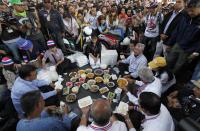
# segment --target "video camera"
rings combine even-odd
[[[9,25],[7,26],[12,25],[17,25],[18,21],[17,19],[12,17],[12,15],[7,12],[3,12],[0,14],[0,18],[2,18],[2,19],[1,23],[5,25]]]

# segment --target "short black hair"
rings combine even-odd
[[[131,44],[137,45],[136,44],[139,42],[136,40],[132,40],[131,38],[130,43]]]
[[[98,37],[94,31],[91,35],[91,39],[96,39],[94,38],[98,39]]]
[[[38,104],[40,100],[41,96],[41,92],[38,90],[33,90],[35,91],[31,91],[26,93],[21,97],[20,101],[22,109],[25,113],[26,116],[33,112],[35,109],[35,108]]]
[[[161,102],[160,97],[154,93],[150,92],[144,92],[140,94],[139,98],[139,102],[140,106],[151,114],[154,115],[158,114],[160,112]]]
[[[188,0],[187,3],[187,7],[190,8],[196,8],[200,7],[200,0]]]
[[[27,65],[23,65],[19,70],[19,74],[20,78],[24,79],[29,76],[30,76],[30,73],[34,71],[36,71],[37,68],[35,66],[28,64]]]

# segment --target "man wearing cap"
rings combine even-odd
[[[12,15],[11,11],[10,11],[8,6],[0,0],[0,12],[1,16],[0,21],[0,36],[2,41],[11,51],[13,55],[15,60],[19,61],[21,60],[20,57],[17,46],[17,40],[19,40],[21,38],[19,29],[17,27],[18,22],[17,21]]]
[[[12,87],[17,76],[17,74],[16,74],[18,69],[15,68],[14,64],[15,64],[13,60],[11,58],[7,57],[3,57],[1,61],[1,62],[3,66],[3,74],[7,82],[7,87],[10,91]]]
[[[31,40],[35,48],[39,48],[37,49],[41,51],[40,52],[44,51],[46,48],[45,40],[43,35],[41,31],[40,30],[41,27],[38,16],[36,11],[30,11],[25,9],[27,8],[26,6],[28,5],[24,5],[20,0],[12,0],[11,2],[14,9],[13,13],[14,19],[15,17],[18,21],[18,27],[19,29],[22,33],[24,38]]]
[[[170,69],[172,69],[175,75],[179,75],[177,74],[181,73],[180,70],[187,61],[187,60],[195,57],[199,55],[200,49],[200,25],[200,1],[198,0],[190,0],[188,4],[187,5],[187,13],[189,14],[190,18],[190,19],[184,17],[179,24],[173,33],[171,38],[169,39],[168,44],[173,46],[167,58],[167,61]]]
[[[65,32],[65,28],[64,25],[63,20],[60,14],[57,10],[53,9],[52,4],[51,6],[52,2],[51,0],[44,0],[45,9],[40,11],[39,14],[40,21],[43,29],[45,31],[45,35],[48,37],[46,38],[50,38],[54,39],[55,43],[59,46],[64,54],[66,54],[66,48],[63,41],[63,37]]]
[[[53,65],[56,67],[56,71],[58,72],[58,74],[64,75],[62,74],[68,71],[77,67],[74,63],[70,63],[72,62],[68,59],[63,57],[65,56],[63,54],[61,50],[62,49],[57,48],[57,47],[54,41],[52,40],[48,40],[47,43],[48,48],[49,48],[44,54],[44,56],[42,60],[42,65],[45,66],[45,64],[48,58],[49,62],[49,64]]]
[[[183,118],[188,116],[197,121],[198,122],[200,122],[200,102],[200,80],[193,80],[191,81],[193,84],[193,88],[189,87],[185,87],[178,91],[175,91],[170,94],[167,98],[168,102],[168,106],[173,116],[178,120],[182,119]]]
[[[162,93],[166,92],[170,87],[176,83],[176,81],[175,77],[172,72],[168,69],[166,61],[167,60],[163,57],[158,57],[154,58],[151,62],[148,63],[149,68],[153,70],[155,73],[155,77],[159,78],[161,80],[162,86]]]
[[[153,2],[146,8],[148,9],[148,13],[145,17],[145,21],[146,29],[145,28],[143,43],[145,44],[145,48],[144,53],[147,58],[147,60],[152,60],[154,54],[156,50],[156,46],[157,42],[159,39],[159,27],[163,20],[163,14],[157,11],[157,6],[159,5],[155,2]]]
[[[17,41],[17,45],[19,49],[25,63],[27,63],[33,60],[40,60],[40,53],[39,51],[33,44],[30,40],[27,40],[22,38]]]

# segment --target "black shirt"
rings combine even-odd
[[[97,57],[99,55],[100,57],[101,51],[101,45],[98,43],[95,44],[95,46],[92,42],[88,44],[86,48],[86,55],[90,56],[89,55],[90,52],[94,57]]]

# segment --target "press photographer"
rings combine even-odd
[[[8,46],[8,47],[11,51],[15,59],[19,61],[20,59],[20,58],[16,42],[18,41],[16,40],[19,40],[21,36],[20,37],[20,32],[17,27],[17,25],[18,21],[13,17],[11,11],[7,5],[1,1],[0,2],[0,35],[1,39],[6,46]]]
[[[23,33],[23,37],[27,39],[32,41],[35,48],[39,49],[40,52],[43,52],[46,48],[45,40],[43,35],[40,29],[41,27],[37,13],[36,9],[35,11],[34,3],[30,2],[31,3],[22,3],[21,1],[17,0],[12,2],[14,3],[12,4],[14,9],[14,17],[18,20],[19,24],[19,30]]]

